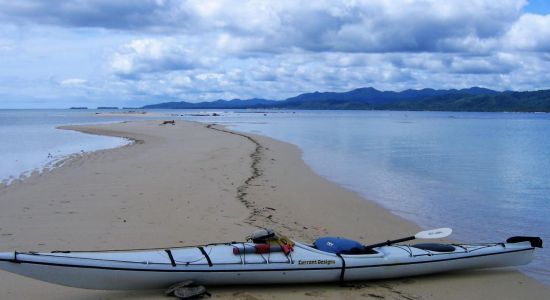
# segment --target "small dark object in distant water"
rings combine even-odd
[[[169,121],[164,121],[159,125],[165,125],[169,124],[171,125],[175,125],[175,120],[167,120]]]
[[[219,116],[221,115],[217,113],[213,113],[212,116]]]

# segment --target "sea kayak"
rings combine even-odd
[[[110,290],[155,289],[165,288],[175,283],[189,280],[203,285],[256,284],[282,284],[366,280],[413,276],[458,270],[514,266],[527,264],[532,260],[535,247],[543,247],[540,238],[524,237],[513,237],[502,243],[464,244],[429,244],[411,245],[397,244],[370,248],[364,253],[332,253],[301,242],[291,241],[281,247],[261,245],[253,242],[210,244],[201,246],[147,250],[88,252],[0,252],[0,269],[51,283],[80,288]],[[328,246],[334,242],[327,241]]]

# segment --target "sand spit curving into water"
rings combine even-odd
[[[87,133],[124,137],[137,141],[129,146],[83,154],[40,176],[33,176],[0,189],[0,251],[19,250],[49,251],[54,250],[88,250],[164,247],[241,240],[257,227],[271,227],[286,235],[308,242],[320,235],[340,235],[370,243],[407,235],[419,229],[416,225],[397,217],[381,207],[316,175],[302,160],[300,150],[295,146],[261,136],[234,132],[217,125],[208,125],[177,120],[174,125],[159,126],[160,121],[142,121],[108,124],[63,127]],[[392,280],[353,283],[341,288],[338,283],[288,286],[212,287],[209,291],[218,299],[353,299],[357,298],[386,299],[545,299],[550,295],[548,287],[511,269],[459,273]],[[56,286],[0,271],[0,299],[166,299],[161,291],[121,292],[83,290]]]

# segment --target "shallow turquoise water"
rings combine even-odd
[[[262,134],[298,145],[303,151],[303,158],[316,172],[335,182],[385,206],[395,213],[416,222],[425,228],[440,227],[453,227],[455,239],[471,242],[502,241],[513,235],[530,235],[539,236],[550,243],[550,114],[470,113],[436,112],[340,111],[298,111],[273,113],[227,113],[220,117],[187,117],[196,120],[217,122],[242,131]],[[528,274],[550,284],[550,253],[542,249],[532,264],[523,268]]]

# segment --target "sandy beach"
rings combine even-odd
[[[269,227],[296,239],[308,242],[321,235],[340,235],[370,243],[404,236],[420,230],[418,226],[397,216],[380,206],[317,175],[302,161],[300,149],[292,145],[261,136],[233,132],[221,126],[179,121],[172,125],[159,125],[161,121],[142,121],[80,126],[64,126],[63,129],[95,134],[124,137],[134,140],[133,144],[115,149],[85,153],[64,163],[61,167],[0,188],[0,251],[106,250],[111,249],[164,247],[242,240],[257,227]],[[214,299],[354,299],[358,298],[391,299],[549,299],[550,288],[512,269],[502,269],[456,273],[371,282],[356,282],[347,287],[340,287],[338,283],[326,284],[279,286],[209,287]],[[25,278],[1,271],[0,276],[0,299],[166,299],[161,291],[95,291],[62,287]]]

